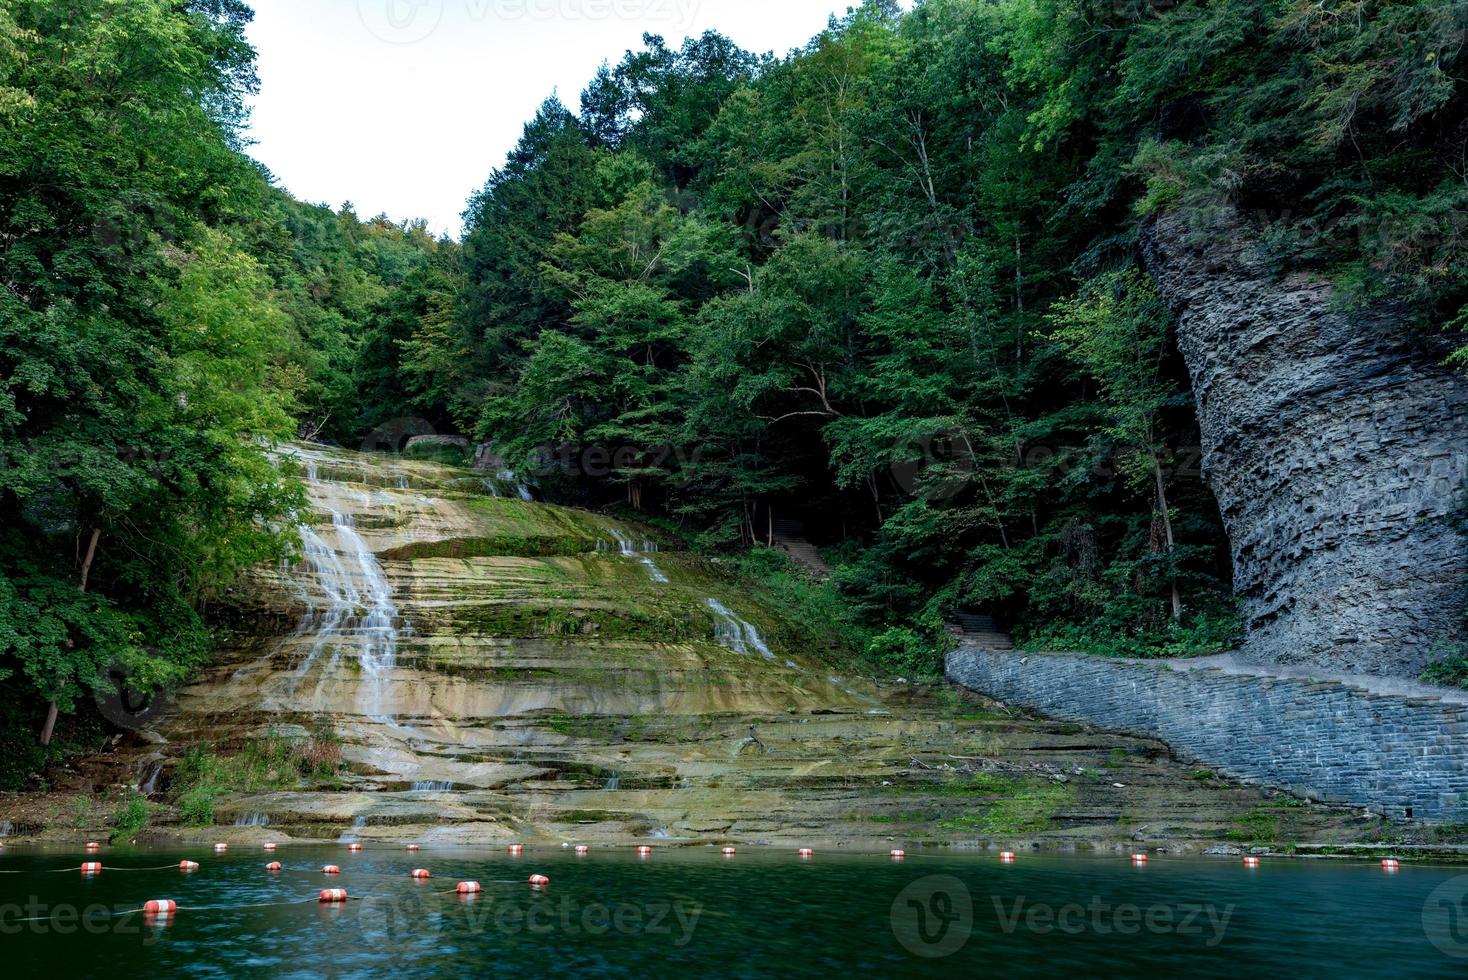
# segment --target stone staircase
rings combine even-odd
[[[806,529],[802,522],[791,519],[775,519],[773,527],[773,535],[775,546],[789,555],[794,562],[816,579],[824,581],[831,576],[830,568],[821,557],[818,549],[805,537]]]
[[[1009,634],[1000,625],[994,617],[965,610],[961,610],[954,614],[949,624],[949,632],[963,643],[983,649],[1001,651],[1014,649],[1014,644]]]

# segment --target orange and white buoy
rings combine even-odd
[[[1250,856],[1243,859],[1243,863],[1246,868],[1255,869],[1259,868],[1261,865],[1261,860],[1257,857]]]
[[[905,859],[905,850],[899,849],[892,849],[889,853],[889,855],[892,859],[899,860]]]
[[[1400,870],[1400,862],[1396,859],[1384,859],[1381,863],[1384,870],[1391,872],[1395,872]]]
[[[182,860],[179,864],[179,870],[184,873],[191,873],[197,871],[200,867],[199,863],[188,860]]]
[[[797,853],[800,858],[812,858],[814,854],[813,848],[800,848]]]
[[[456,893],[460,895],[471,895],[480,893],[482,889],[479,882],[468,881],[458,883],[456,887]]]
[[[213,850],[217,853],[222,853],[228,850],[228,845],[225,843],[217,843],[213,846]]]
[[[511,844],[507,848],[509,855],[517,857],[523,853],[523,845],[519,844]]]
[[[266,865],[266,870],[271,873],[282,871],[282,866],[280,862],[272,862]]]
[[[339,866],[331,865],[327,865],[322,868],[322,873],[328,875],[336,875],[341,873],[341,870]]]
[[[736,848],[731,846],[725,846],[721,852],[724,857],[734,857],[737,853]]]
[[[1131,860],[1134,865],[1144,865],[1148,863],[1148,856],[1143,853],[1131,854]]]
[[[528,883],[533,886],[540,888],[548,886],[551,880],[546,876],[542,874],[533,874],[528,878]]]
[[[337,889],[325,889],[320,892],[319,897],[319,902],[325,904],[338,904],[348,902],[348,894],[346,889]]]
[[[99,850],[101,845],[96,842],[88,842],[84,845],[84,849],[88,852],[95,852]]]
[[[590,852],[590,847],[586,845],[577,845],[574,850],[574,853],[579,856],[587,856]]]
[[[145,903],[143,910],[145,915],[160,918],[169,918],[177,912],[177,905],[175,901],[169,900],[153,900]]]
[[[653,850],[651,846],[645,845],[641,845],[637,847],[636,851],[639,856],[646,857],[651,855]]]
[[[1014,852],[1008,851],[1000,853],[1000,859],[1002,863],[1014,863],[1016,860],[1016,856]]]
[[[349,843],[346,849],[350,852],[361,852],[363,848],[360,843]]]
[[[83,862],[80,867],[81,873],[86,876],[90,876],[100,874],[103,869],[101,862]]]
[[[268,852],[272,852],[277,850],[277,844],[273,843],[266,843],[262,845],[262,849]]]
[[[420,845],[414,844],[409,844],[406,848],[407,851],[412,852],[417,852],[421,851]]]
[[[411,873],[411,878],[420,880],[431,878],[431,872],[427,869],[418,868],[420,869],[414,869]]]

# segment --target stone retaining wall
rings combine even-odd
[[[1233,778],[1283,788],[1314,800],[1362,806],[1394,817],[1441,821],[1468,820],[1468,705],[1429,698],[1378,694],[1341,682],[1240,674],[1168,663],[1111,659],[1075,654],[1025,654],[961,648],[948,655],[947,674],[952,681],[995,698],[1057,718],[1163,740],[1180,758],[1205,764]]]

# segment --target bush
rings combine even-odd
[[[115,832],[112,839],[116,841],[132,838],[148,826],[151,815],[151,809],[146,799],[139,794],[132,793],[120,809],[114,814],[113,825]]]
[[[905,673],[922,677],[942,675],[943,671],[943,655],[946,651],[946,644],[936,641],[930,636],[906,627],[893,627],[872,638],[867,649],[869,658],[886,670],[896,673]]]
[[[1433,662],[1422,673],[1421,678],[1424,682],[1442,686],[1468,688],[1468,655],[1460,654]]]

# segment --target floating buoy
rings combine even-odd
[[[327,865],[322,868],[322,873],[328,875],[334,875],[342,873],[340,867],[333,865]]]
[[[1131,860],[1134,865],[1144,865],[1148,863],[1148,856],[1145,854],[1131,854]]]
[[[266,865],[266,870],[270,872],[278,872],[282,870],[282,866],[280,862],[272,862]]]
[[[363,848],[360,843],[351,843],[347,845],[347,850],[350,852],[360,852]]]
[[[579,856],[585,856],[589,854],[590,850],[589,846],[585,845],[579,845],[575,847],[575,853]]]
[[[1385,859],[1381,862],[1383,869],[1390,871],[1398,871],[1400,868],[1400,862],[1396,859]]]
[[[196,862],[188,860],[184,860],[180,862],[179,866],[180,872],[189,873],[199,870],[200,865]]]
[[[429,870],[419,868],[421,869],[414,869],[411,873],[411,877],[415,879],[427,879],[431,878],[431,874]]]
[[[1005,851],[1000,853],[1000,859],[1002,863],[1014,863],[1016,860],[1016,856],[1014,852]]]
[[[737,853],[736,847],[728,846],[723,848],[721,852],[723,856],[730,857],[735,856]]]
[[[145,903],[143,910],[146,915],[164,918],[172,916],[177,910],[176,902],[171,900],[155,900]]]
[[[528,880],[529,884],[536,887],[544,887],[549,885],[550,880],[547,876],[540,874],[532,874]]]
[[[217,843],[213,846],[213,850],[217,853],[222,853],[227,851],[228,845],[225,843]]]
[[[803,858],[808,858],[813,857],[814,853],[813,849],[809,848],[800,848],[798,851],[798,855]]]
[[[905,859],[905,851],[901,849],[894,849],[889,852],[889,856],[893,859],[902,860],[900,859]]]
[[[416,844],[409,844],[406,848],[407,851],[412,852],[417,852],[421,851],[421,847]]]
[[[644,857],[652,855],[652,847],[645,845],[637,846],[637,854]]]
[[[336,904],[348,902],[348,892],[344,889],[323,889],[319,895],[319,902],[325,904]]]
[[[460,882],[456,887],[457,894],[462,895],[470,895],[480,893],[481,889],[480,882]]]
[[[523,845],[517,844],[511,844],[507,849],[509,854],[513,856],[520,856],[523,851]]]
[[[103,869],[101,862],[86,862],[81,864],[80,870],[83,875],[93,875],[100,874]]]
[[[86,851],[91,852],[99,851],[101,845],[96,842],[87,842],[84,846]]]
[[[1246,868],[1259,868],[1261,864],[1259,857],[1245,857],[1242,862]]]
[[[274,851],[277,849],[277,845],[274,843],[266,843],[262,845],[263,850],[268,851]]]

